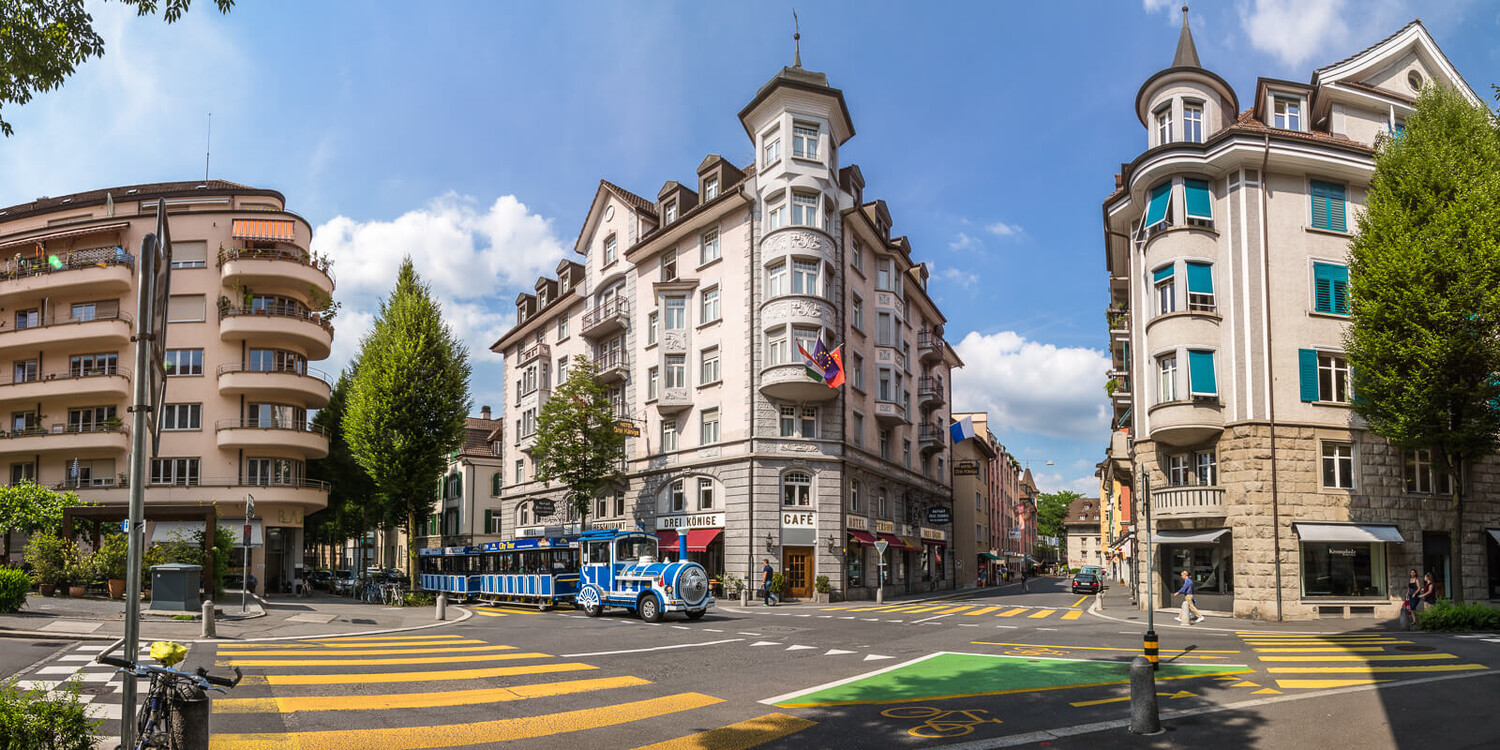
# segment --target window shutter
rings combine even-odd
[[[1192,262],[1186,262],[1188,292],[1198,294],[1213,294],[1211,264]]]
[[[1208,182],[1202,180],[1192,179],[1184,179],[1184,185],[1186,196],[1186,212],[1188,217],[1210,219],[1212,218],[1211,201]]]
[[[1345,191],[1342,185],[1312,180],[1310,187],[1312,198],[1312,227],[1342,232],[1346,230],[1345,207]]]
[[[492,477],[492,496],[499,496],[501,492],[502,477],[500,472],[495,472]]]
[[[1332,309],[1334,313],[1342,315],[1349,315],[1347,298],[1348,270],[1347,266],[1333,266],[1330,284],[1332,291]]]
[[[1153,283],[1160,283],[1173,277],[1174,270],[1174,266],[1170,264],[1154,271],[1153,276]]]
[[[1195,395],[1217,395],[1216,379],[1213,352],[1207,351],[1188,351],[1189,365],[1189,385],[1191,393]]]
[[[1306,349],[1299,349],[1300,400],[1304,402],[1314,402],[1318,400],[1318,358],[1316,350]]]
[[[1348,270],[1346,266],[1322,263],[1314,263],[1314,275],[1315,311],[1344,315],[1348,314],[1347,294]]]
[[[487,510],[484,511],[484,525],[485,533],[493,533],[493,510]]]
[[[1166,219],[1171,189],[1171,183],[1167,182],[1158,186],[1151,191],[1151,197],[1148,207],[1146,226],[1152,226]]]

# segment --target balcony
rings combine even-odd
[[[948,346],[943,338],[931,329],[921,329],[918,333],[918,345],[919,359],[923,362],[932,363],[940,361],[945,357],[948,350]]]
[[[112,426],[94,425],[52,424],[49,429],[39,427],[0,433],[0,451],[8,453],[53,453],[61,451],[76,453],[87,451],[109,452],[114,451],[124,452],[129,450],[130,444],[128,429],[123,425]]]
[[[1111,307],[1106,310],[1108,328],[1112,339],[1128,339],[1130,331],[1130,316],[1128,311]]]
[[[550,360],[550,347],[547,343],[535,342],[530,346],[522,349],[518,358],[517,365],[523,365],[540,357],[546,360]]]
[[[1107,374],[1110,379],[1106,383],[1106,389],[1109,396],[1118,404],[1132,402],[1131,379],[1128,373],[1123,371],[1112,371]]]
[[[940,425],[932,423],[923,423],[919,425],[918,436],[919,449],[924,455],[940,451],[946,446],[946,437],[944,428]]]
[[[628,378],[628,357],[624,351],[611,351],[594,359],[593,363],[596,370],[596,377],[599,382],[605,384],[615,384],[625,382]]]
[[[267,370],[251,369],[237,363],[220,365],[217,369],[218,385],[220,395],[259,397],[272,400],[289,395],[295,396],[308,408],[321,408],[327,405],[330,399],[331,387],[324,372],[309,368],[302,371],[293,369]]]
[[[101,312],[75,318],[70,315],[40,318],[38,324],[15,327],[0,327],[0,350],[21,349],[39,350],[51,346],[65,343],[72,351],[105,350],[117,349],[131,342],[133,320],[129,315],[119,312],[105,313]]]
[[[628,300],[623,298],[613,298],[583,314],[580,331],[587,338],[601,338],[625,330],[628,324],[629,310]]]
[[[879,424],[886,427],[909,425],[911,422],[905,408],[899,403],[888,401],[877,400],[875,404],[875,416]]]
[[[227,285],[253,287],[257,292],[306,294],[310,287],[326,295],[331,295],[335,286],[335,281],[328,263],[324,260],[313,260],[308,254],[297,248],[253,249],[220,249],[218,256],[218,266],[223,280]]]
[[[664,388],[657,398],[656,405],[659,413],[664,414],[676,413],[692,407],[694,402],[691,391],[686,388]]]
[[[918,394],[919,407],[923,409],[932,409],[940,407],[945,403],[945,383],[941,377],[931,376],[924,376],[919,379]]]
[[[1152,490],[1152,511],[1159,518],[1176,518],[1221,517],[1225,515],[1224,498],[1224,489],[1219,487],[1203,486],[1171,487]]]
[[[131,396],[132,390],[129,369],[116,367],[69,370],[44,374],[32,380],[14,381],[0,384],[0,401],[34,401],[42,398],[99,396],[110,402]]]
[[[90,295],[101,297],[115,297],[129,292],[134,278],[134,256],[117,246],[56,253],[46,258],[6,260],[0,267],[0,305],[5,305],[14,299],[27,296],[50,295],[86,289]]]
[[[1211,439],[1222,432],[1224,423],[1221,405],[1216,397],[1197,397],[1191,400],[1180,400],[1161,403],[1151,406],[1147,413],[1150,439],[1169,446],[1184,447],[1198,444]]]
[[[241,477],[203,477],[173,482],[149,483],[146,488],[150,503],[168,505],[195,505],[214,500],[230,503],[243,503],[245,494],[253,494],[257,504],[287,504],[300,506],[307,514],[326,507],[330,486],[326,481],[301,477],[288,477],[250,481]]]
[[[840,390],[829,388],[822,380],[814,380],[808,373],[808,367],[800,362],[769,365],[761,370],[759,388],[763,395],[772,400],[794,402],[819,402],[831,400],[839,394]]]
[[[309,360],[323,360],[329,355],[334,331],[332,324],[326,321],[320,313],[308,310],[300,305],[279,304],[246,308],[230,306],[221,296],[219,313],[221,338],[227,340],[255,340],[282,343],[289,342],[302,348]]]
[[[308,458],[322,458],[328,454],[329,441],[326,431],[322,426],[306,422],[288,422],[266,419],[246,419],[232,418],[217,421],[216,426],[216,440],[218,448],[279,449],[293,449],[301,452]]]

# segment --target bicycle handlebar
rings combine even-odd
[[[195,674],[164,667],[141,664],[113,656],[99,656],[97,661],[135,674],[142,677],[159,674],[175,679],[183,679],[193,682],[203,689],[212,689],[221,691],[219,687],[232,688],[238,685],[242,678],[242,673],[238,667],[234,668],[235,677],[231,679],[208,674],[205,668],[199,667]]]
[[[220,677],[208,674],[204,667],[199,667],[196,671],[197,676],[201,677],[212,684],[230,688],[237,686],[242,678],[242,673],[238,667],[234,668],[235,677],[232,679]]]

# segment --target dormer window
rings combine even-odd
[[[545,288],[538,292],[539,307],[545,307],[549,301],[547,292]]]
[[[677,218],[677,203],[675,200],[667,203],[664,208],[663,215],[663,223],[668,224],[674,222]]]
[[[1169,104],[1155,111],[1155,119],[1157,131],[1158,145],[1162,145],[1172,142],[1172,118],[1171,105]]]
[[[808,123],[795,123],[793,130],[794,135],[793,142],[793,157],[817,160],[818,156],[819,129],[817,125]]]
[[[570,280],[569,274],[565,273],[559,276],[559,295],[564,294],[569,290]]]
[[[1194,101],[1183,101],[1183,121],[1184,141],[1196,143],[1203,143],[1203,103]]]
[[[1276,96],[1273,103],[1273,124],[1276,128],[1292,130],[1301,130],[1300,124],[1301,120],[1301,100],[1297,98]]]
[[[719,195],[719,179],[715,177],[706,180],[704,184],[704,197],[705,201],[714,199]]]

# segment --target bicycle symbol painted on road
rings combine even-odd
[[[989,713],[981,709],[958,710],[944,710],[934,707],[909,706],[888,709],[881,712],[881,716],[900,719],[927,719],[923,723],[906,731],[913,736],[925,738],[952,738],[966,735],[974,731],[975,726],[988,723],[1001,724],[1002,720],[985,718],[979,715]]]
[[[1042,646],[1027,646],[1012,648],[1003,652],[1005,655],[1018,656],[1066,656],[1070,653],[1065,650],[1060,650]]]

